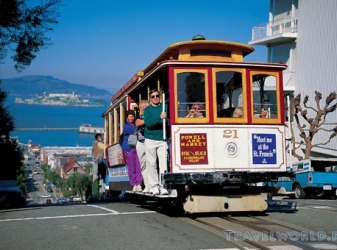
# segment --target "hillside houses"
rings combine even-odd
[[[89,163],[93,165],[92,152],[92,147],[44,147],[40,149],[41,163],[49,165],[51,170],[55,170],[64,179],[68,179],[69,176],[74,173],[81,173],[85,174],[85,165]],[[88,174],[92,175],[92,170]]]

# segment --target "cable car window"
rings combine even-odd
[[[244,116],[243,110],[244,104],[242,88],[242,73],[229,71],[221,71],[216,73],[216,88],[218,117],[224,117],[243,118]]]
[[[205,88],[205,74],[197,72],[183,72],[177,74],[178,103],[178,117],[182,117],[199,118],[207,117],[206,110],[206,104],[205,99],[206,101],[205,95],[206,97]]]
[[[276,77],[271,75],[265,74],[257,74],[253,76],[253,98],[254,118],[278,118],[277,95],[277,81]]]

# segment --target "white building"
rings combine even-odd
[[[54,97],[67,98],[78,98],[78,95],[75,95],[74,92],[74,90],[72,94],[53,93],[50,93],[48,97],[52,97],[50,98]]]
[[[296,95],[300,93],[303,101],[304,96],[309,95],[309,106],[316,107],[314,100],[316,90],[322,93],[321,107],[325,104],[325,98],[332,92],[337,90],[336,79],[337,81],[337,48],[336,44],[337,38],[337,17],[336,13],[337,7],[337,0],[270,0],[269,19],[266,23],[253,27],[252,41],[249,42],[250,45],[260,45],[268,47],[268,62],[283,62],[287,64],[288,68],[284,73],[283,83],[284,83],[285,94]],[[312,152],[321,153],[328,155],[335,156],[337,152],[337,136],[328,144],[313,148]],[[314,136],[313,144],[322,143],[327,141],[331,133],[325,133],[322,131]],[[328,129],[336,127],[330,123],[337,122],[337,111],[327,115]],[[308,117],[313,117],[314,113],[309,110]]]
[[[78,157],[85,157],[91,162],[93,162],[92,157],[92,147],[42,147],[40,151],[42,162],[48,164],[52,170],[55,170],[63,165],[65,161],[67,161],[69,157],[72,157],[76,159]],[[62,158],[64,158],[64,161],[62,161]]]

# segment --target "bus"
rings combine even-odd
[[[139,71],[111,97],[111,104],[102,115],[104,119],[104,134],[108,167],[109,190],[126,190],[130,200],[171,204],[182,207],[186,213],[249,211],[266,211],[267,203],[261,195],[261,188],[252,184],[274,178],[286,172],[285,127],[285,104],[282,79],[282,73],[287,65],[280,63],[244,62],[243,58],[255,50],[249,45],[229,41],[209,40],[198,34],[189,41],[182,41],[170,45],[144,69]],[[125,112],[130,109],[136,110],[141,100],[151,100],[149,94],[152,89],[158,89],[161,94],[161,102],[167,106],[169,123],[167,128],[163,128],[168,132],[167,138],[162,138],[169,143],[167,169],[158,174],[162,183],[169,191],[169,195],[154,195],[131,191],[127,173],[127,163],[123,161],[118,142],[126,119]],[[189,112],[197,102],[203,115],[191,118]]]

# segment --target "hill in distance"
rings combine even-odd
[[[34,96],[38,95],[41,96],[44,94],[58,93],[63,94],[70,94],[74,93],[82,98],[108,98],[112,96],[110,92],[104,89],[100,89],[95,87],[82,84],[76,84],[72,83],[49,76],[31,75],[32,76],[27,76],[12,78],[2,79],[1,82],[0,87],[5,91],[11,96]]]

